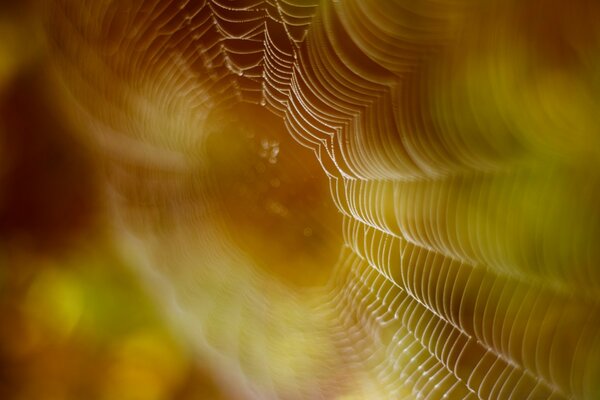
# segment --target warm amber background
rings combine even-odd
[[[256,80],[246,89],[254,106],[238,106],[231,85],[248,83],[247,71],[224,62],[227,52],[217,49],[221,64],[194,57],[199,50],[181,37],[212,45],[227,36],[212,25],[196,38],[197,3],[170,2],[165,13],[146,25],[144,12],[127,16],[128,3],[62,1],[45,19],[66,93],[58,92],[37,21],[41,14],[36,1],[1,6],[0,41],[0,215],[1,387],[3,397],[21,399],[163,399],[224,397],[210,377],[218,369],[227,377],[228,369],[196,357],[209,347],[241,371],[219,386],[224,391],[244,378],[278,394],[313,387],[333,397],[349,387],[371,399],[381,392],[463,396],[575,396],[597,398],[600,366],[599,250],[598,97],[598,2],[526,1],[401,3],[378,1],[321,2],[306,42],[287,56],[306,83],[280,102],[297,101],[302,90],[308,100],[285,120],[297,132],[315,140],[314,149],[324,149],[323,137],[331,139],[339,165],[324,154],[324,166],[338,178],[330,182],[341,195],[333,208],[323,172],[308,149],[295,150],[280,121],[257,105],[277,100],[251,88],[277,82],[273,77]],[[317,297],[330,318],[311,317],[315,309],[293,299],[279,283],[306,286],[324,281],[331,273],[343,231],[345,245],[336,267],[332,295]],[[139,237],[140,257],[149,260],[145,274],[134,275],[110,233],[110,213],[120,214],[124,234]],[[158,272],[169,291],[146,294],[141,281]],[[166,325],[154,302],[181,312],[180,325]],[[293,51],[282,26],[269,21],[268,33]],[[227,46],[263,50],[266,41],[234,41]],[[243,29],[245,15],[239,14],[218,28]],[[337,363],[332,337],[353,364]],[[129,26],[148,28],[147,35],[126,35]],[[250,62],[242,50],[232,64]],[[106,180],[110,182],[114,204],[108,200]],[[209,157],[197,157],[201,142]],[[95,5],[104,18],[88,12]],[[136,53],[118,52],[122,44]],[[346,216],[341,230],[338,211]]]
[[[49,71],[39,32],[37,2],[0,2],[0,399],[177,399],[222,398],[210,376],[158,317],[154,306],[117,254],[105,232],[104,207],[101,201],[99,180],[100,168],[93,152],[67,123],[56,104],[48,77]]]

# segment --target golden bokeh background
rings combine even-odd
[[[411,2],[399,0],[31,0],[0,3],[0,399],[124,399],[595,399],[600,397],[600,113],[600,3],[595,1],[461,0]]]

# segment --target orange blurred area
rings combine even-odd
[[[309,287],[325,283],[330,276],[341,246],[341,218],[330,196],[328,180],[313,152],[300,146],[286,130],[282,120],[263,106],[241,103],[231,107],[214,111],[209,116],[206,122],[208,173],[214,177],[215,196],[206,200],[221,206],[224,221],[232,228],[231,233],[236,245],[254,258],[255,262],[269,274],[291,285]]]

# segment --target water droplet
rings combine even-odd
[[[278,142],[272,142],[271,145],[271,156],[273,157],[277,157],[280,151],[279,145]]]

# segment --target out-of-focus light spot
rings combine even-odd
[[[84,309],[84,297],[78,282],[74,277],[63,271],[48,269],[37,276],[28,293],[25,304],[28,313],[36,321],[49,328],[61,338],[66,338],[72,333],[80,319]]]
[[[114,351],[114,358],[107,372],[105,391],[102,398],[107,400],[118,399],[129,399],[152,400],[168,399],[173,387],[181,383],[186,364],[185,359],[171,340],[162,333],[149,331],[142,331],[132,335],[119,344]]]

